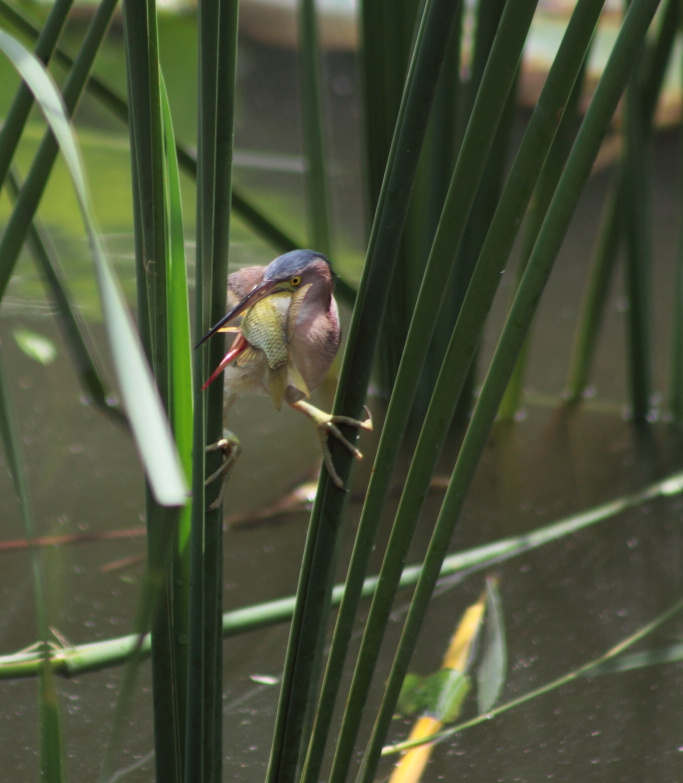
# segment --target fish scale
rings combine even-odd
[[[253,305],[244,313],[240,328],[247,342],[253,347],[264,352],[269,369],[275,370],[287,364],[289,356],[286,335],[288,313],[291,296],[287,291],[266,297]]]

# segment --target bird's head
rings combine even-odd
[[[196,347],[200,345],[249,308],[266,297],[278,293],[289,293],[294,297],[300,292],[311,291],[311,295],[320,298],[321,307],[329,307],[333,284],[333,278],[329,263],[325,256],[312,250],[294,250],[277,257],[265,269],[262,282],[258,284],[242,298],[242,300],[205,334]]]

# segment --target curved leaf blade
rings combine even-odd
[[[122,398],[137,447],[155,497],[162,506],[183,506],[187,498],[187,489],[168,422],[143,350],[117,281],[101,248],[91,212],[84,169],[69,121],[59,93],[48,72],[34,56],[10,35],[0,29],[0,51],[6,55],[34,95],[59,145],[70,173],[95,262],[95,269],[113,361]]]
[[[484,640],[483,658],[477,672],[477,700],[480,713],[484,713],[491,709],[499,697],[506,680],[507,658],[507,650],[502,603],[496,580],[489,578],[487,582],[486,592],[487,618]]]

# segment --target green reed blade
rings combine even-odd
[[[162,502],[169,505],[183,505],[186,493],[169,428],[122,294],[101,247],[91,214],[86,182],[77,147],[68,122],[68,113],[48,74],[24,47],[0,29],[0,46],[29,85],[44,111],[69,169],[91,247],[109,341],[125,408],[145,467],[155,492]],[[28,177],[0,245],[0,256],[7,245],[14,245],[17,254],[23,241],[44,183],[45,172],[37,170],[43,161],[38,154]],[[104,0],[89,31],[91,35],[84,59],[89,63],[94,53],[90,51],[101,38],[113,8],[112,0]],[[16,255],[13,260],[4,256],[0,273],[6,286]],[[28,192],[27,198],[33,205],[28,214],[18,211],[23,195]],[[72,99],[82,81],[82,74],[70,81]],[[47,149],[58,144],[50,138],[40,147]],[[11,223],[17,214],[19,225],[12,234]]]
[[[459,454],[455,469],[429,546],[424,569],[414,595],[379,712],[365,754],[359,780],[366,783],[373,779],[388,726],[437,577],[467,492],[518,354],[581,192],[626,82],[635,56],[639,51],[658,4],[657,0],[634,0],[625,17],[616,42],[576,140],[505,325]],[[460,361],[461,346],[453,344],[442,369],[422,433],[427,430],[428,420],[434,416],[442,417],[452,403],[453,375]]]
[[[425,130],[439,72],[457,11],[457,5],[447,0],[431,0],[426,5],[411,65],[374,224],[349,336],[334,408],[357,418],[361,413],[379,328],[385,305]],[[299,582],[297,607],[291,628],[273,746],[267,778],[269,782],[291,780],[299,766],[303,726],[308,703],[318,683],[309,676],[318,668],[327,621],[341,515],[345,496],[323,471],[308,533]],[[348,481],[352,456],[333,442],[330,449],[342,481]]]
[[[27,239],[28,245],[59,313],[59,319],[64,331],[66,343],[81,384],[93,402],[107,412],[118,416],[121,412],[112,404],[112,399],[105,386],[97,357],[90,340],[86,326],[68,291],[68,283],[65,273],[40,226],[34,221],[29,229]],[[10,167],[6,183],[9,194],[15,201],[22,185]]]

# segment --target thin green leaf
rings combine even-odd
[[[49,133],[43,140],[33,162],[25,187],[19,188],[15,176],[9,167],[34,97],[26,85],[22,84],[16,95],[0,134],[0,181],[7,175],[10,193],[22,193],[12,197],[21,204],[16,204],[1,242],[0,289],[5,290],[23,242],[26,239],[53,294],[67,337],[68,346],[77,365],[81,380],[94,401],[108,413],[121,414],[104,388],[86,336],[86,332],[69,300],[64,279],[37,226],[31,223],[58,151],[57,146]],[[64,102],[72,112],[76,104],[83,84],[116,5],[116,0],[107,0],[99,5],[83,40],[77,61],[64,86]],[[29,36],[36,39],[36,55],[45,63],[53,52],[67,12],[69,4],[61,1],[54,4],[43,30],[36,30]],[[17,12],[2,1],[0,12],[15,23]]]
[[[41,199],[44,193],[51,172],[59,153],[58,137],[48,128],[32,160],[31,166],[0,242],[0,299],[4,295]],[[73,67],[67,77],[60,97],[62,105],[66,107],[66,117],[72,116],[75,111],[96,57],[117,4],[117,0],[101,0],[89,25]],[[55,100],[52,105],[60,105]]]
[[[161,505],[180,506],[186,502],[187,492],[172,436],[149,369],[120,289],[101,247],[91,214],[84,171],[65,108],[49,74],[30,52],[5,32],[0,29],[0,49],[9,59],[33,92],[58,142],[71,176],[94,258],[96,274],[111,350],[123,401],[140,454],[151,485]]]
[[[678,240],[675,275],[673,287],[673,314],[672,341],[670,359],[670,379],[669,406],[673,420],[679,427],[683,425],[683,231],[681,231]],[[683,149],[683,133],[678,145]],[[682,179],[681,191],[683,191],[683,181]],[[683,227],[683,220],[679,223]]]
[[[185,475],[190,479],[192,470],[193,416],[192,374],[189,310],[180,184],[171,114],[163,76],[160,80],[161,111],[165,140],[166,222],[167,240],[166,263],[167,324],[168,330],[169,416]],[[185,747],[184,734],[187,716],[188,650],[189,623],[190,547],[192,509],[189,504],[182,509],[172,527],[173,537],[168,546],[169,556],[165,561],[167,568],[165,576],[167,630],[164,647],[159,654],[169,657],[161,672],[161,689],[172,685],[172,701],[177,723],[168,727],[173,736],[160,735],[158,747],[168,756],[171,742],[176,746],[177,780],[182,778]],[[164,773],[164,779],[170,780],[170,774]],[[162,526],[169,521],[161,519]],[[157,775],[161,767],[157,763]]]
[[[462,704],[472,685],[470,678],[463,672],[453,669],[443,669],[433,674],[426,685],[425,702],[424,711],[442,723],[452,723],[458,716],[462,709]]]
[[[430,737],[423,738],[415,742],[407,741],[383,748],[382,755],[389,755],[408,750],[412,747],[429,742],[441,742],[464,730],[488,721],[497,716],[514,708],[555,690],[583,676],[588,676],[591,670],[598,670],[606,663],[610,662],[631,646],[653,632],[683,609],[683,600],[679,600],[652,621],[641,628],[636,632],[619,643],[598,658],[544,685],[472,719],[438,733]]]
[[[0,187],[4,184],[20,139],[34,101],[33,92],[23,83],[17,91],[7,114],[3,119],[3,125],[0,134]],[[36,38],[35,55],[40,61],[47,63],[52,56],[74,0],[56,0],[51,9],[48,18]]]
[[[571,401],[577,401],[586,390],[592,362],[598,343],[599,333],[616,264],[620,238],[621,192],[620,175],[617,175],[611,187],[603,213],[598,236],[592,255],[587,282],[581,304],[578,326],[574,339],[569,364],[567,383],[567,398]]]
[[[463,702],[471,687],[471,681],[468,675],[456,669],[444,669],[434,674],[435,678],[440,675],[439,679],[434,681],[433,686],[437,686],[436,690],[426,707],[426,711],[433,717],[443,723],[453,722],[461,712]]]
[[[372,225],[385,174],[421,11],[420,4],[411,0],[361,2],[361,38],[363,46],[360,62],[362,79],[364,132],[363,136],[364,150],[363,170],[367,211],[366,224]],[[437,90],[409,208],[401,230],[402,240],[398,248],[395,264],[396,272],[388,283],[389,289],[385,311],[381,324],[375,360],[375,378],[382,396],[392,388],[418,286],[414,275],[422,267],[417,259],[422,259],[431,240],[434,222],[440,211],[443,194],[430,216],[430,224],[419,224],[419,213],[422,173],[425,169],[425,158],[430,148],[429,133],[444,117],[436,117],[441,90]],[[438,160],[441,175],[448,178],[450,157]]]
[[[302,241],[289,235],[271,220],[266,215],[247,195],[235,187],[232,196],[232,206],[236,214],[259,236],[283,253],[303,246]],[[90,75],[87,80],[86,89],[119,119],[126,124],[129,120],[128,107],[125,100],[99,77]],[[0,0],[0,15],[30,39],[37,39],[41,32],[40,28],[25,14],[10,5],[4,0]],[[192,177],[196,177],[196,156],[178,141],[176,148],[180,167]],[[56,48],[55,59],[68,68],[72,68],[75,58],[61,46]],[[355,291],[346,284],[341,285],[340,295],[347,303],[352,304]],[[2,127],[12,127],[8,117]],[[74,0],[62,0],[71,4]]]
[[[65,274],[40,225],[34,220],[29,229],[27,240],[28,246],[58,311],[60,325],[63,330],[66,344],[81,383],[91,400],[107,412],[120,417],[122,412],[115,405],[115,400],[108,394],[99,367],[96,355],[90,341],[87,328],[71,298]],[[15,201],[21,189],[19,181],[15,173],[10,168],[6,185],[11,196]]]
[[[209,365],[215,368],[224,353],[221,341],[215,339],[196,353],[193,370],[195,394],[192,490],[193,498],[188,693],[188,712],[186,736],[186,782],[219,783],[222,777],[222,670],[221,615],[223,579],[222,509],[207,509],[218,490],[218,483],[205,487],[205,476],[219,468],[223,454],[215,453],[205,457],[206,444],[215,442],[223,436],[223,382],[212,384],[206,393],[201,391]],[[199,46],[199,93],[197,181],[195,320],[196,335],[201,335],[224,314],[229,250],[237,47],[237,0],[219,0],[199,5],[198,24]]]
[[[625,193],[622,202],[624,220],[623,227],[626,260],[625,269],[625,290],[629,305],[626,312],[627,334],[628,374],[632,417],[637,421],[646,422],[650,411],[650,397],[652,389],[651,310],[651,211],[649,192],[650,188],[648,159],[649,155],[648,135],[642,121],[644,100],[642,82],[642,52],[634,58],[630,80],[624,99],[625,135],[621,183]]]
[[[520,280],[536,241],[539,231],[570,151],[580,120],[580,104],[584,91],[585,70],[590,57],[590,47],[585,52],[582,65],[568,99],[552,143],[544,162],[526,218],[517,271],[517,282]],[[523,396],[525,371],[532,335],[529,333],[502,401],[498,414],[500,420],[513,419],[520,405]],[[560,58],[559,52],[553,64],[553,69]]]
[[[192,426],[193,408],[192,385],[192,351],[190,331],[189,306],[183,226],[183,216],[180,181],[171,113],[163,78],[161,82],[161,102],[165,139],[165,162],[167,185],[167,207],[168,245],[166,257],[167,261],[167,281],[169,344],[171,403],[170,418],[182,465],[187,476],[191,477],[192,463]],[[183,549],[189,538],[189,527],[185,527],[181,532],[179,548]]]
[[[406,716],[413,716],[419,713],[423,707],[423,694],[425,683],[427,677],[409,672],[405,676],[397,702],[397,712]]]
[[[675,497],[683,492],[683,474],[678,472],[635,493],[521,535],[505,539],[446,557],[439,575],[445,577],[463,571],[482,570],[578,532],[657,498]],[[70,677],[123,663],[137,650],[140,656],[148,656],[150,651],[149,636],[142,639],[136,634],[77,646],[52,652],[51,662],[56,673]],[[292,620],[296,600],[295,595],[284,598],[227,612],[222,617],[222,634],[227,638]],[[0,680],[37,675],[41,654],[20,652],[12,655],[0,656]],[[400,588],[415,586],[422,572],[422,564],[405,566],[400,581]],[[377,589],[379,576],[367,577],[363,584],[362,597],[371,597]],[[332,606],[339,606],[347,586],[339,583],[332,591]],[[0,430],[4,420],[0,416]]]
[[[178,273],[177,264],[184,264],[181,232],[178,249],[177,225],[171,228],[171,191],[177,188],[177,171],[170,113],[164,118],[162,78],[160,72],[156,4],[153,0],[141,3],[125,3],[123,20],[130,115],[130,137],[135,228],[135,255],[138,286],[138,319],[143,346],[150,359],[162,402],[168,412],[175,435],[182,439],[186,471],[191,439],[191,381],[188,372],[184,375],[185,388],[175,389],[174,349],[178,350],[177,365],[181,377],[189,362],[189,332],[187,302],[177,301],[174,297],[187,293],[184,284],[184,272]],[[155,756],[157,777],[169,783],[180,783],[185,766],[184,732],[187,718],[187,645],[189,562],[187,507],[185,515],[183,553],[178,544],[178,511],[161,508],[148,491],[146,499],[148,581],[145,585],[149,606],[140,606],[140,615],[151,617],[152,663]],[[171,293],[169,273],[176,273],[176,292]],[[135,676],[130,665],[126,674],[129,681]],[[174,250],[177,256],[171,261],[168,253]],[[177,314],[171,309],[173,303],[179,307]],[[147,631],[149,626],[139,625],[140,631]],[[187,343],[181,343],[184,330]],[[177,434],[174,426],[181,422]]]
[[[41,663],[41,675],[39,681],[40,705],[40,755],[41,781],[48,783],[61,783],[64,779],[64,746],[55,676],[49,662],[49,648],[46,643],[46,652]]]
[[[318,47],[317,20],[314,0],[303,0],[299,10],[300,52],[301,61],[300,67],[302,122],[305,154],[307,159],[306,180],[307,204],[310,226],[311,246],[329,256],[332,252],[325,142],[324,137],[324,115],[319,76],[321,65]]]
[[[366,261],[350,328],[346,353],[333,409],[359,418],[362,410],[381,323],[396,263],[401,232],[405,219],[438,78],[458,12],[458,4],[448,0],[431,0],[425,5],[404,92],[368,247]],[[303,720],[317,682],[310,677],[321,657],[327,621],[344,495],[323,471],[306,543],[298,592],[300,599],[292,624],[276,726],[276,737],[268,782],[277,781],[277,767],[290,776],[297,767]],[[324,710],[319,707],[303,778],[306,783],[317,781],[336,691],[336,682],[325,696]],[[333,442],[330,449],[342,481],[348,480],[352,458],[347,450]],[[342,765],[331,773],[330,781],[340,781],[346,777],[346,765],[352,751],[351,743],[336,746]],[[297,658],[304,655],[312,667],[306,671],[296,665]],[[344,657],[345,643],[337,648]],[[349,724],[349,731],[355,735],[355,729]]]
[[[373,777],[401,683],[408,666],[446,550],[451,540],[468,490],[486,442],[502,397],[577,203],[628,77],[633,58],[641,47],[659,0],[634,0],[627,13],[611,55],[595,93],[562,176],[499,341],[463,442],[442,508],[432,536],[422,575],[416,589],[385,692],[385,696],[366,752],[361,780],[367,783]],[[462,369],[463,347],[460,342],[452,340],[427,414],[444,418],[444,413],[453,402],[453,376]],[[459,322],[466,308],[466,299]]]
[[[677,643],[664,647],[651,649],[607,660],[583,670],[581,676],[591,677],[617,673],[669,663],[676,663],[683,660],[683,643]]]
[[[615,174],[603,212],[598,238],[596,242],[572,348],[567,381],[568,400],[578,400],[586,388],[594,355],[599,342],[599,333],[615,265],[623,226],[623,202],[622,173],[620,168]],[[642,110],[642,123],[647,136],[651,133],[654,116],[678,29],[679,5],[678,0],[669,0],[663,13],[655,42],[648,52],[645,59]],[[674,341],[681,330],[673,328]]]
[[[186,476],[190,479],[192,468],[192,430],[193,408],[192,385],[192,351],[190,331],[189,305],[183,225],[183,216],[180,181],[175,141],[169,103],[163,78],[161,84],[161,95],[165,137],[166,167],[168,186],[167,202],[168,208],[167,222],[168,228],[167,272],[168,288],[169,355],[171,364],[171,422],[180,457]],[[190,517],[186,512],[189,508],[182,512],[179,530],[178,551],[183,553],[189,543],[190,529]]]
[[[341,670],[357,600],[357,592],[365,573],[401,439],[407,423],[425,353],[424,346],[429,344],[435,325],[434,315],[442,306],[452,266],[453,256],[462,240],[468,215],[473,203],[506,98],[511,87],[535,6],[532,2],[509,3],[506,12],[510,34],[498,37],[453,174],[423,281],[382,434],[356,540],[348,577],[349,587],[341,610],[329,659],[321,702],[325,698],[325,716],[329,717],[340,681]],[[434,417],[442,431],[419,440],[424,449],[413,462],[383,561],[380,588],[373,604],[358,658],[336,754],[340,760],[339,783],[346,774],[359,724],[359,717],[366,700],[395,590],[419,514],[450,418],[441,409]],[[448,398],[455,406],[460,386],[452,382]],[[498,267],[492,276],[494,291],[501,274]],[[477,312],[483,321],[485,314],[480,307]],[[504,255],[497,258],[502,264]]]
[[[21,350],[28,356],[39,363],[45,365],[51,364],[55,359],[57,355],[57,350],[53,341],[37,333],[27,329],[16,329],[14,332],[14,337]]]
[[[502,603],[495,579],[487,579],[486,594],[487,615],[484,635],[482,660],[477,670],[477,704],[480,712],[486,712],[495,704],[505,683],[507,666],[507,651]]]
[[[462,703],[471,687],[471,680],[465,673],[458,670],[444,668],[426,677],[408,674],[404,681],[397,706],[400,713],[404,715],[410,715],[427,714],[443,723],[449,723],[456,719],[461,710]]]

